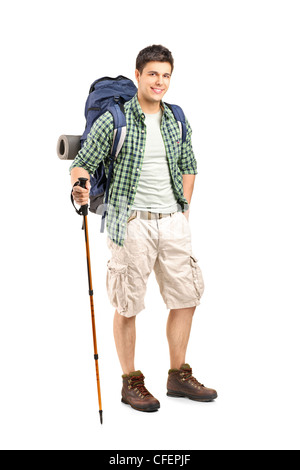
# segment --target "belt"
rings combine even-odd
[[[161,219],[165,217],[170,217],[176,212],[170,213],[156,213],[148,211],[140,211],[134,210],[130,216],[129,215],[128,222],[136,218],[139,218],[145,220],[153,220]]]

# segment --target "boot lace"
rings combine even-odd
[[[192,374],[192,370],[191,368],[189,369],[182,369],[181,376],[184,378],[181,380],[185,381],[189,381],[193,383],[195,385],[202,387],[204,387],[204,385],[199,382],[198,381]]]
[[[147,390],[144,384],[144,379],[145,377],[141,374],[142,375],[135,376],[131,376],[130,378],[130,382],[131,386],[133,389],[137,389],[139,393],[143,395],[144,397],[149,396],[151,396],[150,392]]]

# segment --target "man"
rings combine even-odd
[[[163,300],[170,311],[167,324],[167,336],[170,354],[170,368],[168,376],[167,391],[168,396],[189,398],[200,401],[211,401],[217,397],[216,391],[205,387],[193,377],[191,368],[186,362],[186,353],[195,309],[199,304],[204,288],[201,271],[192,253],[190,229],[188,219],[197,166],[191,143],[191,129],[188,121],[186,142],[182,143],[179,127],[169,107],[162,102],[169,87],[174,65],[172,53],[162,46],[150,46],[141,51],[137,56],[135,76],[138,86],[137,96],[125,104],[127,128],[126,139],[114,167],[114,176],[111,184],[107,226],[109,247],[113,255],[108,264],[107,287],[109,298],[116,310],[114,320],[114,336],[118,355],[123,373],[122,401],[138,411],[153,411],[160,407],[159,401],[146,389],[142,372],[134,369],[136,335],[135,322],[136,315],[144,309],[144,298],[149,274],[154,270]],[[89,178],[103,159],[107,169],[112,141],[113,123],[111,115],[108,111],[96,121],[84,145],[71,167],[72,186],[81,177]],[[87,182],[87,190],[76,185],[73,190],[74,200],[81,205],[87,204],[90,186]]]

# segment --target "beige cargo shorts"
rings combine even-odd
[[[134,211],[128,220],[125,242],[122,247],[117,245],[108,238],[107,242],[112,254],[111,258],[108,263],[107,276],[107,290],[110,302],[117,309],[118,313],[126,317],[135,316],[145,308],[144,301],[149,275],[154,270],[162,297],[168,309],[178,309],[198,306],[204,290],[202,274],[195,257],[192,252],[191,241],[191,235],[189,223],[182,212],[176,212],[172,214],[157,214],[146,212]]]

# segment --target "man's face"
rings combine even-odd
[[[137,69],[135,74],[138,85],[139,97],[148,102],[149,103],[158,103],[162,100],[170,85],[171,73],[172,68],[170,63],[166,62],[148,62],[142,72],[141,74]]]

